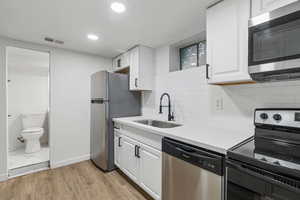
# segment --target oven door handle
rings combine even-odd
[[[236,164],[232,162],[227,160],[226,163],[227,166],[234,168],[251,176],[253,176],[263,180],[272,184],[274,184],[284,188],[295,192],[300,194],[300,189],[295,188],[288,185],[275,180],[271,178],[260,174],[247,169],[238,164]]]

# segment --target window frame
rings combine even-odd
[[[193,46],[196,46],[197,48],[197,63],[195,67],[200,67],[200,66],[199,62],[200,64],[199,58],[200,60],[199,53],[199,44],[201,43],[205,43],[206,45],[206,40],[202,40],[204,41],[198,41],[200,42],[193,43],[189,45],[179,48],[179,66],[180,64],[179,68],[179,72],[180,71],[184,70],[182,64],[182,51],[185,49],[189,48]],[[206,51],[206,48],[205,49]],[[205,54],[206,56],[206,53]]]

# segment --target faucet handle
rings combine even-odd
[[[175,119],[174,112],[172,112],[170,117],[170,121],[174,121]]]

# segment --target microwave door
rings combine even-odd
[[[300,3],[297,3],[297,6],[299,6],[299,10],[295,12],[279,17],[272,19],[272,18],[262,23],[253,23],[254,19],[250,20],[249,33],[248,58],[249,70],[250,74],[255,73],[266,72],[270,71],[285,70],[295,68],[300,68]],[[272,11],[269,15],[272,16]]]

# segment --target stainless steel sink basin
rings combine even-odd
[[[135,122],[146,125],[159,128],[172,128],[182,126],[182,125],[174,123],[172,123],[156,120],[139,120],[135,121]]]

